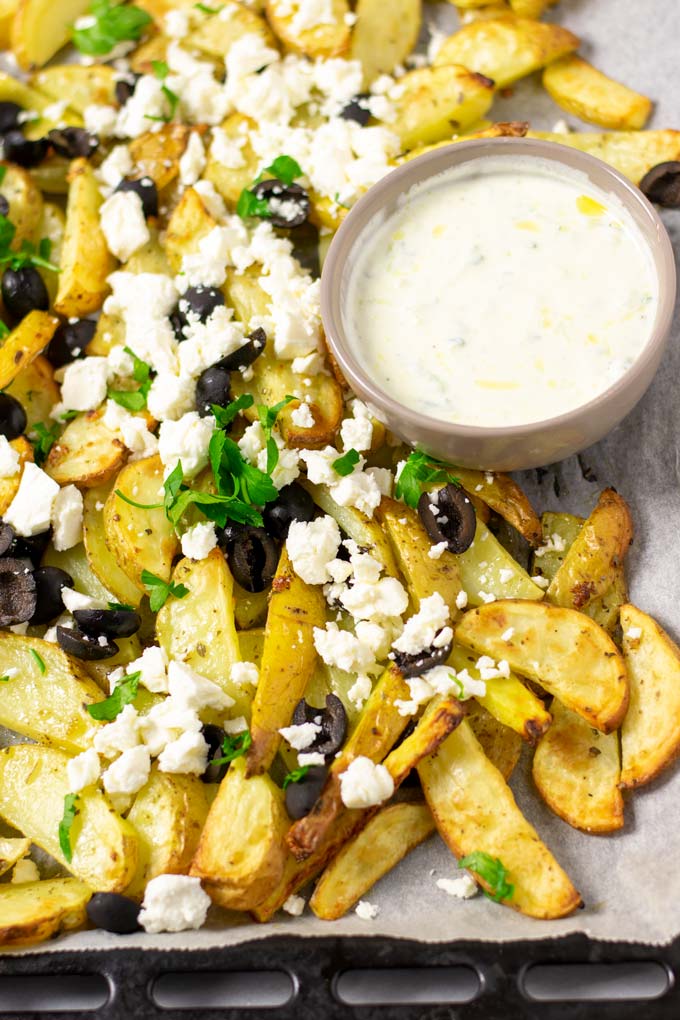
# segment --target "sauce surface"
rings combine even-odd
[[[369,223],[348,281],[347,330],[351,345],[375,383],[403,404],[440,420],[487,427],[529,423],[550,418],[586,404],[622,376],[645,347],[655,318],[658,296],[652,256],[633,220],[617,198],[594,187],[584,175],[535,158],[495,156],[450,170],[409,190],[388,219]]]

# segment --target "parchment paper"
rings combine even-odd
[[[642,791],[626,796],[624,829],[612,836],[590,836],[577,832],[551,814],[533,790],[526,757],[516,771],[511,784],[521,807],[581,891],[586,907],[570,918],[551,922],[534,921],[479,897],[465,902],[453,899],[434,885],[437,878],[455,875],[455,861],[436,835],[415,851],[365,897],[381,911],[374,921],[361,921],[353,912],[339,922],[319,922],[309,911],[295,920],[282,913],[264,927],[237,915],[216,915],[202,931],[175,935],[118,937],[99,932],[81,932],[35,948],[38,952],[56,948],[209,948],[276,934],[319,935],[383,935],[433,941],[471,938],[494,940],[534,939],[580,931],[601,939],[664,943],[680,933],[680,764]],[[678,426],[680,371],[680,315],[677,307],[673,336],[656,379],[640,405],[610,436],[581,456],[598,481],[586,481],[576,457],[555,466],[538,485],[534,471],[519,477],[539,511],[562,509],[587,516],[603,487],[613,484],[631,504],[637,532],[629,561],[630,598],[659,621],[676,639],[680,638],[680,436]],[[582,53],[604,71],[657,100],[652,126],[680,128],[680,2],[669,0],[563,0],[552,16],[583,37]],[[498,99],[492,113],[495,120],[530,119],[534,127],[548,129],[565,116],[535,81],[520,82],[509,99]],[[426,16],[450,32],[456,27],[456,12],[445,3],[425,5]],[[678,257],[680,250],[680,212],[663,213]],[[571,126],[579,127],[577,119],[566,117]]]

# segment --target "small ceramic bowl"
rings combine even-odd
[[[375,416],[406,442],[444,460],[468,467],[504,471],[530,468],[558,461],[596,442],[613,429],[638,402],[650,384],[660,362],[671,326],[676,290],[676,272],[671,241],[655,209],[631,182],[599,159],[566,146],[539,140],[515,138],[494,138],[461,142],[434,150],[402,165],[373,186],[349,213],[330,246],[323,269],[321,285],[321,311],[328,344],[342,372],[357,395],[368,404]],[[628,210],[649,247],[658,279],[658,309],[648,342],[627,372],[599,396],[565,414],[529,424],[489,428],[451,423],[430,417],[400,403],[375,383],[352,350],[345,328],[348,282],[365,227],[379,213],[390,216],[401,196],[416,184],[459,164],[483,160],[492,154],[536,158],[585,173],[596,187],[617,197]]]

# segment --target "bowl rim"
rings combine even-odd
[[[395,168],[368,190],[351,209],[331,241],[322,269],[320,301],[322,321],[328,347],[352,389],[366,401],[392,418],[397,417],[404,422],[404,431],[428,429],[432,433],[471,439],[505,439],[555,431],[573,425],[626,392],[654,361],[660,358],[669,335],[674,315],[677,281],[674,253],[669,235],[657,211],[636,185],[613,167],[589,153],[549,140],[520,137],[493,137],[457,142],[437,147]],[[402,194],[413,186],[454,166],[500,154],[504,152],[541,159],[584,172],[603,191],[611,190],[633,216],[634,207],[642,216],[633,218],[651,253],[658,286],[658,302],[656,316],[647,342],[636,359],[621,377],[591,400],[559,415],[523,424],[484,426],[451,422],[428,415],[404,404],[376,384],[353,353],[342,324],[340,292],[343,269],[366,224],[392,202],[394,193]],[[646,218],[649,225],[644,228],[638,220]]]

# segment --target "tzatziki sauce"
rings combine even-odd
[[[547,419],[582,406],[609,388],[635,361],[650,338],[658,304],[657,281],[651,253],[630,214],[616,197],[595,187],[584,174],[536,157],[496,156],[470,161],[410,188],[387,218],[372,220],[364,231],[347,284],[347,334],[353,350],[376,385],[399,402],[430,417],[466,425],[488,427],[526,424]]]

